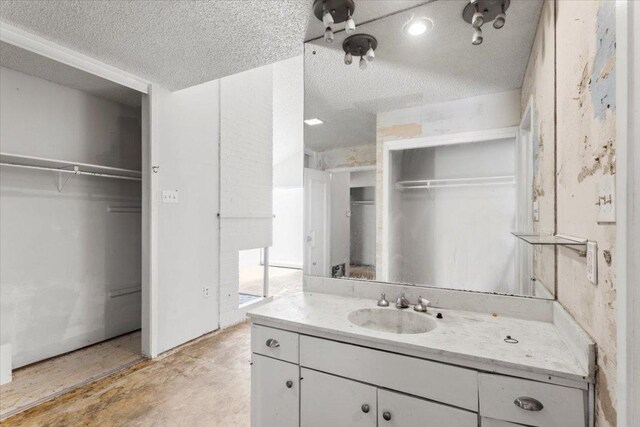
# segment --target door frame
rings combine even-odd
[[[516,230],[520,232],[533,232],[533,210],[532,206],[533,198],[533,149],[538,143],[537,129],[533,96],[530,96],[521,119],[518,131],[516,150],[516,179],[517,185]],[[517,240],[515,250],[516,265],[515,272],[515,286],[514,293],[530,295],[534,284],[530,281],[533,273],[533,261],[531,247]],[[526,282],[528,289],[524,289]]]
[[[640,5],[634,1],[616,0],[616,150],[617,154],[616,173],[616,238],[617,266],[616,271],[617,311],[617,425],[622,427],[640,425],[640,406],[634,403],[640,401],[640,198],[640,100]]]

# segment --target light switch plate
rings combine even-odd
[[[596,205],[598,206],[597,223],[615,223],[616,219],[615,204],[616,204],[615,189],[615,175],[603,175],[597,185],[598,192]]]
[[[597,243],[589,241],[587,243],[586,264],[587,262],[587,277],[589,281],[595,285],[597,285]]]
[[[162,202],[165,203],[178,203],[178,191],[176,190],[163,190],[162,193]]]
[[[533,207],[532,211],[533,215],[533,221],[535,222],[539,222],[539,204],[538,200],[537,200],[533,202]]]

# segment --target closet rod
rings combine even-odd
[[[397,184],[399,185],[422,184],[432,183],[455,182],[481,182],[495,180],[515,180],[515,175],[505,175],[503,176],[496,176],[478,177],[456,178],[444,178],[436,179],[420,180],[416,180],[398,181]]]
[[[423,189],[444,188],[467,187],[487,186],[488,185],[514,185],[516,182],[486,182],[484,183],[475,183],[453,184],[445,185],[447,184],[426,185],[404,186],[398,187],[402,190],[411,189]]]
[[[0,166],[5,166],[19,168],[36,170],[51,171],[61,173],[65,173],[77,175],[83,175],[101,177],[108,178],[129,180],[136,181],[141,181],[140,177],[127,176],[123,175],[109,174],[94,172],[81,171],[76,167],[73,169],[63,169],[37,166],[16,164],[12,163],[0,162]]]

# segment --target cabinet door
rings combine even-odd
[[[385,427],[428,426],[447,427],[478,427],[478,414],[467,411],[409,396],[380,389],[378,389],[378,427]]]
[[[365,384],[302,368],[301,373],[301,427],[376,427],[376,388]]]
[[[253,353],[252,357],[251,378],[251,423],[253,427],[299,427],[299,366]]]

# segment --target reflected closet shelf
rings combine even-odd
[[[434,179],[426,180],[414,180],[398,181],[396,184],[396,188],[401,191],[412,189],[425,189],[446,188],[469,187],[484,186],[507,185],[515,185],[515,175],[505,175],[503,176],[475,177],[465,178]]]

